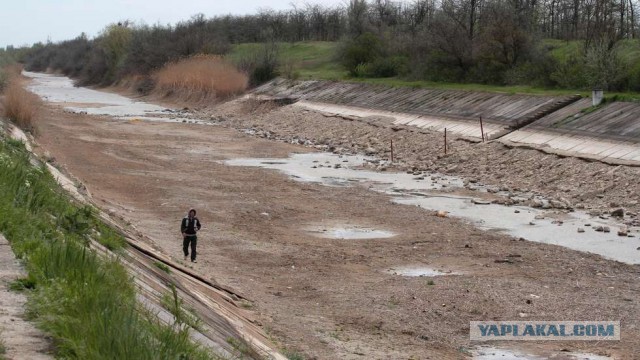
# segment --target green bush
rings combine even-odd
[[[395,56],[391,57],[380,57],[376,59],[370,63],[369,73],[371,77],[383,78],[388,77],[392,77],[400,75],[406,75],[408,72],[408,59],[403,56]]]
[[[252,86],[256,86],[271,80],[279,75],[279,71],[278,70],[280,61],[278,44],[274,42],[267,42],[257,49],[244,54],[237,59],[235,59],[235,64],[238,68],[249,76],[249,81]]]
[[[587,88],[587,79],[585,75],[585,66],[583,57],[574,55],[569,55],[565,61],[559,61],[556,66],[550,77],[559,87],[564,88],[583,89]]]
[[[362,69],[357,69],[359,65],[372,63],[383,55],[383,45],[381,40],[375,35],[371,33],[365,33],[343,43],[339,50],[340,62],[352,76],[361,76]]]

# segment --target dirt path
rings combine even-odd
[[[39,126],[42,151],[48,151],[56,162],[78,178],[104,208],[122,216],[168,254],[180,259],[179,221],[189,207],[195,207],[205,227],[199,239],[200,256],[195,269],[233,287],[254,300],[252,306],[261,316],[263,325],[288,351],[299,352],[312,359],[465,359],[474,345],[468,340],[469,320],[606,320],[622,320],[622,342],[596,343],[587,342],[527,344],[497,344],[548,356],[563,349],[579,350],[631,360],[640,350],[639,266],[626,265],[560,247],[519,241],[498,233],[484,232],[455,219],[438,217],[416,207],[391,204],[387,196],[358,187],[338,188],[295,182],[276,172],[258,169],[226,166],[218,161],[240,157],[283,157],[292,152],[308,152],[310,148],[258,139],[226,127],[183,124],[114,121],[106,118],[67,114],[52,106]],[[348,224],[395,232],[397,236],[388,239],[352,240],[321,239],[303,230],[316,224],[323,227]],[[409,265],[424,265],[463,273],[433,278],[405,277],[389,274],[384,270]],[[495,263],[509,255],[516,255],[514,263]]]
[[[26,276],[26,272],[15,258],[8,241],[0,234],[0,340],[6,351],[4,355],[6,359],[23,359],[44,360],[53,359],[51,352],[51,342],[30,322],[25,319],[25,307],[27,300],[24,294],[9,289],[9,284],[19,278]]]

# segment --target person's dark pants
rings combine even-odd
[[[183,242],[183,251],[185,256],[189,256],[189,244],[191,248],[191,261],[194,261],[196,258],[197,235],[188,235],[184,237]]]

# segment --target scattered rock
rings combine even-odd
[[[626,237],[628,234],[628,229],[626,228],[620,228],[617,233],[619,237],[620,236]]]
[[[603,227],[603,231],[604,233],[608,233],[610,232],[610,228],[606,226]]]
[[[472,203],[479,205],[487,205],[491,204],[491,202],[487,200],[474,198],[473,200],[472,198]]]
[[[520,211],[516,209],[514,212],[515,213],[520,213]]]
[[[436,214],[437,217],[441,217],[443,218],[448,217],[448,213],[447,211],[439,210],[441,211],[437,211]]]
[[[598,232],[602,232],[604,231],[604,227],[602,226],[597,226],[593,229]]]
[[[582,228],[578,228],[577,231],[579,233],[583,233],[586,231]]]
[[[620,208],[611,212],[611,216],[623,218],[621,217],[624,217],[624,209]]]
[[[508,263],[513,264],[514,262],[513,260],[509,259],[497,259],[493,261],[496,263]]]
[[[531,207],[538,208],[540,208],[544,206],[544,202],[538,199],[534,199],[531,204]]]
[[[540,214],[537,215],[533,218],[536,220],[542,220],[546,217],[544,215]]]

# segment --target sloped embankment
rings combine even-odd
[[[576,103],[554,112],[527,126],[504,137],[503,140],[515,143],[523,143],[552,149],[556,152],[569,155],[578,154],[582,157],[613,163],[635,165],[640,164],[640,103],[630,102],[615,102],[604,105],[598,108],[591,108],[591,99],[582,99]]]
[[[396,123],[440,130],[446,127],[451,132],[468,136],[481,137],[479,118],[486,122],[484,132],[493,138],[523,126],[578,100],[580,96],[539,96],[451,90],[420,89],[404,87],[393,87],[360,83],[317,81],[292,82],[284,79],[277,79],[256,89],[256,94],[280,97],[293,97],[299,100],[316,103],[337,105],[337,107],[321,107],[317,109],[357,116],[376,115],[389,115],[397,119]],[[344,107],[354,107],[362,109],[383,111],[381,113],[369,113]]]

